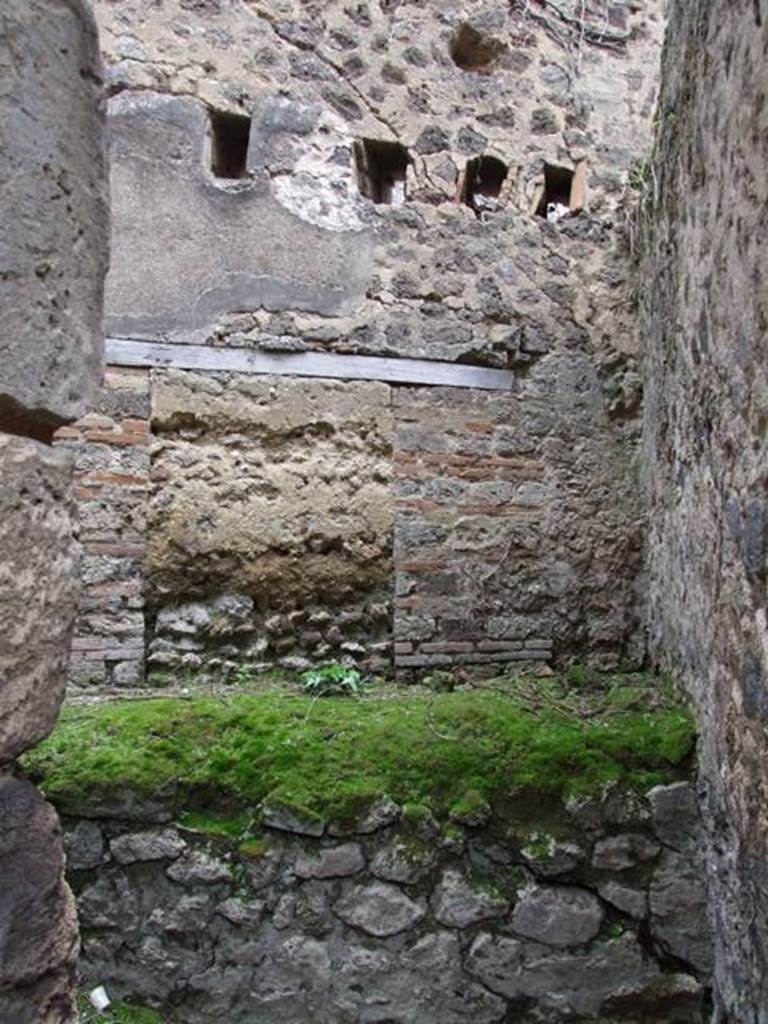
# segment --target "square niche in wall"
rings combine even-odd
[[[535,214],[544,218],[556,219],[568,213],[573,214],[579,213],[584,208],[585,202],[587,161],[580,161],[573,169],[548,163],[544,163],[544,182],[537,194],[534,206]],[[551,217],[554,209],[556,216]]]
[[[251,125],[251,118],[246,115],[210,110],[210,169],[214,177],[229,180],[241,179],[248,177],[247,159]]]
[[[361,139],[354,143],[354,156],[359,189],[361,194],[376,203],[397,205],[405,201],[407,169],[411,159],[406,148],[397,142],[366,139]]]
[[[470,159],[467,163],[461,187],[461,201],[475,211],[479,217],[483,212],[492,212],[498,209],[504,185],[508,177],[509,167],[501,160],[489,154]]]

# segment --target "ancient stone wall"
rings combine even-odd
[[[355,383],[262,376],[216,376],[174,371],[153,371],[153,481],[148,520],[148,601],[157,618],[150,663],[157,665],[184,666],[218,668],[222,654],[244,665],[307,668],[312,661],[354,655],[372,670],[389,666],[391,649],[392,504],[390,480],[393,425],[388,386],[377,382]],[[214,665],[205,649],[212,648]]]
[[[70,682],[74,687],[140,685],[145,679],[145,651],[146,509],[150,473],[149,396],[149,372],[114,368],[107,369],[104,386],[88,415],[56,432],[56,446],[68,450],[74,462],[74,483],[82,551],[80,577],[81,585],[70,666]]]
[[[381,659],[379,644],[395,639],[394,662],[404,673],[423,666],[575,658],[602,667],[640,663],[644,649],[638,583],[642,513],[636,471],[640,392],[635,330],[626,305],[627,261],[615,223],[630,171],[649,140],[662,22],[659,2],[467,3],[460,9],[393,3],[174,3],[97,2],[110,83],[114,233],[112,267],[107,288],[107,332],[129,350],[131,339],[268,354],[278,360],[313,352],[469,364],[513,371],[512,385],[495,400],[472,390],[345,383],[359,406],[389,398],[395,422],[391,467],[384,471],[381,452],[371,451],[356,476],[394,480],[375,527],[381,534],[363,541],[355,525],[318,564],[355,578],[353,593],[322,608],[311,594],[315,571],[297,572],[292,558],[307,539],[303,525],[276,557],[273,540],[246,524],[253,501],[279,518],[294,502],[293,473],[268,473],[280,496],[256,498],[265,471],[202,420],[194,441],[158,417],[148,517],[145,634],[158,664],[204,661],[296,664],[335,656]],[[227,628],[218,645],[207,624],[214,601],[241,595],[255,603],[247,639]],[[239,408],[241,387],[266,388],[266,378],[233,387],[230,378],[206,369],[189,377]],[[84,618],[81,649],[97,667],[79,679],[114,682],[118,658],[99,659]],[[183,510],[213,506],[216,525],[202,528],[210,554],[197,549]],[[204,606],[198,628],[173,623],[175,610],[189,599]],[[308,480],[324,518],[333,488],[318,469]],[[305,458],[304,429],[284,442],[286,467]],[[271,384],[274,403],[298,401],[304,387]],[[113,651],[125,620],[97,620]],[[273,598],[295,617],[270,632]],[[368,614],[394,599],[398,608],[386,625]],[[360,596],[360,557],[377,570]],[[547,201],[560,203],[567,216],[548,222]],[[118,672],[122,684],[142,678],[139,666]],[[155,581],[170,571],[176,582],[165,593]],[[373,651],[355,649],[372,630]],[[379,576],[392,549],[388,579]],[[319,529],[339,529],[338,515]]]
[[[718,1020],[752,1024],[768,1021],[768,882],[766,878],[768,783],[766,736],[768,653],[766,626],[766,553],[768,549],[768,472],[765,443],[768,403],[766,381],[768,302],[764,283],[765,241],[768,224],[768,123],[765,70],[768,53],[768,9],[763,1],[673,3],[664,63],[657,149],[644,214],[637,228],[644,259],[638,280],[645,336],[648,340],[645,457],[652,510],[649,541],[650,629],[654,657],[685,679],[696,704],[700,730],[701,779],[709,841],[708,868],[717,957]]]
[[[163,802],[79,800],[82,817],[66,817],[69,877],[76,892],[84,940],[80,966],[86,983],[103,984],[113,998],[149,1005],[189,1023],[311,1020],[317,1024],[464,1022],[607,1020],[654,1024],[704,1024],[711,949],[698,848],[700,828],[694,793],[685,781],[639,793],[607,789],[602,798],[572,800],[566,805],[521,799],[500,818],[485,815],[441,825],[421,807],[402,808],[384,798],[342,826],[302,821],[277,809],[266,813],[264,833],[245,841],[214,834],[217,822],[177,824]]]
[[[0,118],[4,140],[0,152],[0,301],[3,313],[0,331],[0,761],[0,1023],[5,1024],[63,1024],[74,1019],[73,991],[78,942],[74,903],[64,880],[60,827],[54,810],[29,783],[15,775],[15,759],[49,733],[55,724],[65,687],[78,581],[76,523],[71,457],[49,445],[54,428],[86,410],[98,386],[102,350],[101,299],[107,260],[107,219],[101,69],[95,26],[89,8],[77,0],[10,0],[0,12]]]

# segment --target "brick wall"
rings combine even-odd
[[[75,487],[79,510],[82,551],[81,573],[82,585],[73,643],[70,681],[75,687],[140,685],[144,678],[145,507],[150,475],[149,432],[149,373],[145,370],[108,369],[105,384],[95,411],[56,432],[56,443],[75,452]]]
[[[513,394],[451,389],[402,388],[394,390],[396,519],[395,524],[395,654],[398,671],[457,665],[498,665],[508,662],[548,660],[553,645],[546,620],[532,610],[511,616],[505,581],[513,567],[534,563],[541,555],[540,523],[547,500],[547,472],[541,457],[523,444],[519,432],[519,399]],[[518,595],[519,604],[525,605],[524,595]]]

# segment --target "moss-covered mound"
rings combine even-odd
[[[574,695],[555,681],[533,684],[520,681],[496,688],[430,695],[391,690],[361,698],[329,697],[314,700],[287,692],[212,698],[124,701],[68,707],[53,735],[24,759],[25,768],[53,801],[64,806],[126,789],[148,796],[170,788],[178,793],[176,808],[201,806],[255,809],[266,800],[327,817],[345,818],[368,799],[386,794],[399,803],[427,806],[440,815],[472,802],[495,801],[524,786],[553,797],[593,791],[610,781],[644,787],[671,778],[693,750],[694,736],[690,714],[654,681],[645,677],[613,678],[592,693]]]

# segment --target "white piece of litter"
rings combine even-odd
[[[570,213],[570,208],[564,204],[558,203],[547,203],[547,220],[551,223],[556,223],[565,216]]]
[[[112,1004],[104,986],[98,986],[89,993],[89,1000],[94,1008],[100,1012],[105,1010]]]

